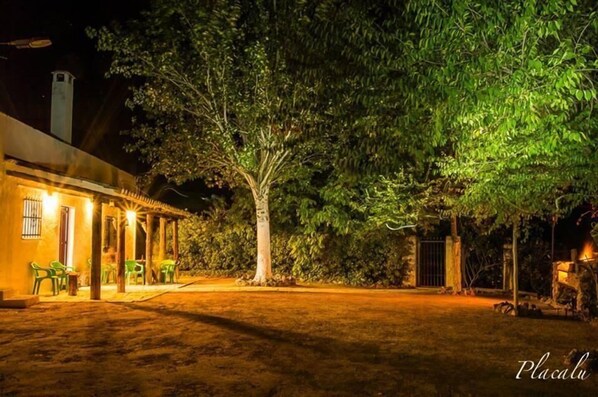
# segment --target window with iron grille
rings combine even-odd
[[[42,210],[42,200],[30,198],[25,198],[23,206],[23,216],[22,239],[36,239],[41,238]]]

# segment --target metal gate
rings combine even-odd
[[[434,287],[440,287],[445,285],[445,239],[433,239],[427,238],[427,239],[419,241],[418,250],[417,286]]]

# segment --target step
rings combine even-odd
[[[14,296],[0,301],[0,308],[26,308],[34,305],[39,303],[39,296],[35,295],[21,295],[19,296]]]
[[[0,301],[2,301],[6,299],[14,296],[14,290],[6,288],[7,289],[0,289]]]

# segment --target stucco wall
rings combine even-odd
[[[0,287],[9,287],[20,293],[30,293],[33,283],[33,273],[29,263],[33,261],[46,268],[51,260],[58,260],[59,253],[60,206],[66,206],[71,208],[74,225],[72,264],[79,270],[87,271],[87,261],[91,247],[90,229],[91,221],[88,204],[89,198],[53,192],[54,200],[45,199],[49,193],[42,184],[24,180],[10,176],[3,176],[1,189],[3,193],[0,202],[2,203],[4,243],[0,251]],[[42,199],[42,217],[41,238],[25,239],[21,237],[23,221],[23,207],[24,199],[29,197]],[[52,290],[50,282],[43,281],[41,292]]]
[[[29,263],[34,261],[46,268],[51,260],[59,260],[59,250],[60,206],[70,207],[74,225],[71,238],[72,248],[72,264],[81,275],[81,280],[84,285],[88,283],[89,266],[87,261],[91,256],[91,198],[66,189],[50,192],[43,184],[7,175],[0,172],[0,201],[3,225],[0,229],[0,239],[3,243],[0,249],[0,288],[11,288],[20,294],[31,293],[33,282],[33,272]],[[23,220],[23,200],[28,197],[42,199],[42,224],[41,237],[37,239],[23,239],[21,236]],[[128,226],[125,235],[125,258],[134,258],[135,254],[134,227]],[[42,294],[51,292],[51,285],[49,281],[44,281],[40,290]],[[118,216],[118,208],[106,206],[105,214]],[[43,199],[49,194],[54,195],[54,200]]]

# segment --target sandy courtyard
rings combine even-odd
[[[598,390],[598,375],[594,374],[588,380],[548,381],[514,379],[522,360],[538,360],[546,352],[552,353],[546,368],[564,368],[561,357],[574,347],[598,348],[598,331],[586,324],[561,320],[516,319],[491,312],[492,299],[417,294],[405,292],[372,292],[357,290],[351,293],[267,292],[170,292],[143,303],[43,303],[26,310],[0,310],[0,396],[320,396],[368,395],[443,396],[591,395]]]

